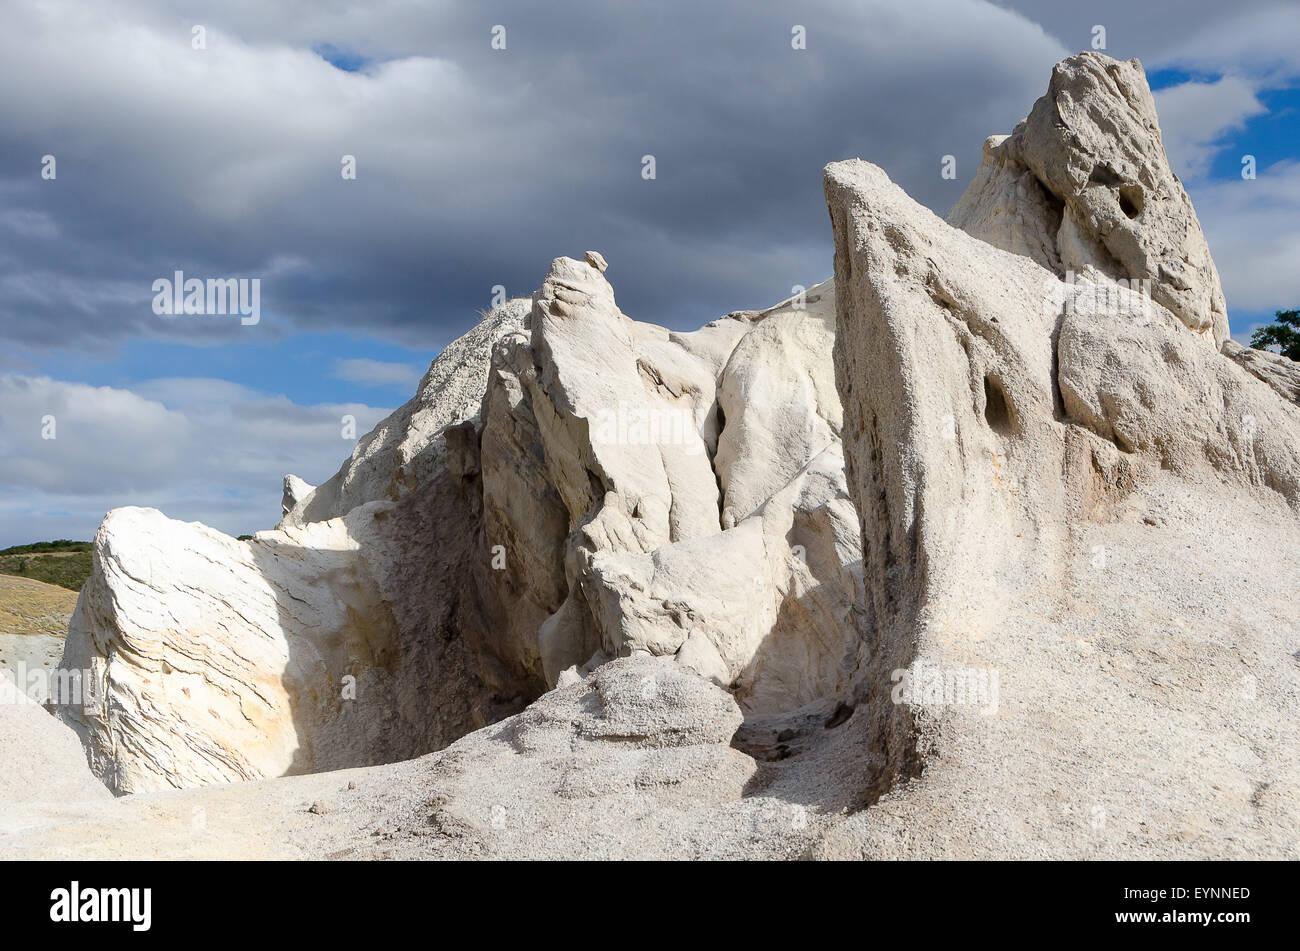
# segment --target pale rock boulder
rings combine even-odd
[[[359,678],[352,697],[385,691],[386,673],[397,663],[396,623],[343,520],[315,524],[289,533],[263,533],[258,541],[241,542],[201,525],[173,522],[154,510],[129,508],[111,511],[95,537],[95,570],[78,603],[61,667],[89,672],[104,703],[63,712],[85,741],[93,771],[118,793],[207,784],[313,770],[372,758],[365,749],[396,740],[355,717],[344,677]]]
[[[722,372],[717,401],[726,421],[714,460],[720,482],[725,488],[721,514],[724,528],[735,525],[791,480],[808,461],[840,438],[841,408],[835,385],[831,354],[834,338],[834,289],[830,282],[810,288],[804,299],[788,301],[763,313],[761,320],[738,342]]]
[[[742,721],[741,711],[728,693],[667,659],[640,655],[609,660],[585,678],[549,692],[520,714],[468,736],[438,755],[408,766],[391,791],[382,790],[383,811],[333,846],[340,858],[573,858],[594,859],[694,857],[756,855],[773,847],[798,854],[810,835],[791,830],[791,806],[770,803],[763,818],[747,816],[745,797],[760,773],[757,762],[730,744]],[[720,819],[734,811],[742,816],[741,830]]]
[[[1149,281],[1149,295],[1215,350],[1229,336],[1227,309],[1214,263],[1190,199],[1165,156],[1152,95],[1139,61],[1120,62],[1097,52],[1085,52],[1059,63],[1054,69],[1047,94],[1035,103],[1028,117],[1008,136],[991,138],[985,143],[983,163],[971,185],[949,214],[948,222],[997,247],[1026,256],[1059,275],[1093,272],[1113,280]]]
[[[100,703],[60,707],[59,714],[80,734],[93,770],[116,793],[133,793],[392,762],[438,749],[472,729],[520,709],[529,697],[492,658],[491,645],[477,640],[477,605],[468,576],[474,530],[455,475],[446,471],[418,500],[366,503],[343,517],[260,533],[242,542],[197,523],[176,522],[151,509],[128,508],[111,511],[94,539],[94,569],[75,611],[59,667],[86,673]]]
[[[643,653],[677,657],[682,664],[736,691],[745,709],[791,709],[835,692],[856,652],[856,632],[845,621],[861,591],[856,532],[838,448],[840,414],[831,361],[834,292],[828,283],[765,311],[736,313],[688,335],[671,333],[623,316],[602,273],[594,264],[557,258],[535,300],[531,338],[508,336],[498,346],[485,400],[480,445],[486,544],[506,556],[499,570],[484,572],[483,583],[500,591],[492,625],[518,646],[534,643],[546,685],[593,667],[593,658]],[[533,658],[520,651],[515,662],[526,666]]]
[[[637,656],[613,660],[593,672],[586,680],[552,691],[521,714],[470,737],[446,751],[426,778],[427,825],[441,832],[439,852],[446,857],[556,857],[615,858],[699,854],[708,851],[708,817],[714,809],[739,803],[758,768],[753,759],[729,745],[743,717],[734,700],[724,691],[666,659]],[[421,855],[425,847],[412,830],[385,830],[379,845],[398,855]],[[366,857],[377,847],[374,840],[355,843],[347,857]],[[690,835],[663,833],[681,822],[692,828]]]
[[[1072,310],[1062,320],[1058,342],[1060,391],[1067,416],[1128,453],[1148,457],[1164,468],[1192,477],[1197,472],[1274,490],[1300,508],[1300,446],[1294,438],[1300,431],[1300,406],[1284,400],[1239,363],[1198,345],[1162,308],[1147,323],[1127,312],[1112,316],[1084,315]]]

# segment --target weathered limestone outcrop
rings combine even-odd
[[[983,163],[971,185],[948,216],[949,223],[997,247],[1028,257],[1060,276],[1092,273],[1118,281],[1150,281],[1150,296],[1216,349],[1228,338],[1227,309],[1214,263],[1190,200],[1165,156],[1152,95],[1139,61],[1119,62],[1099,53],[1084,52],[1055,66],[1047,94],[1035,103],[1029,115],[1009,136],[994,136],[985,142]]]
[[[118,793],[207,784],[392,761],[436,749],[473,727],[491,703],[458,641],[448,637],[458,608],[455,571],[457,531],[473,531],[447,506],[442,530],[436,517],[413,526],[396,503],[374,502],[341,518],[259,534],[250,542],[237,541],[202,525],[176,522],[151,509],[127,508],[109,513],[95,540],[95,568],[74,613],[61,668],[90,672],[103,705],[60,707],[60,714],[83,736],[94,772]],[[421,543],[434,548],[429,559],[411,560]]]
[[[908,669],[919,657],[933,662],[943,618],[962,615],[974,641],[996,618],[994,597],[972,617],[969,598],[989,577],[1049,579],[1060,575],[1060,561],[1042,556],[1066,544],[1065,439],[1054,417],[1055,378],[1052,339],[1056,315],[1043,306],[1046,282],[1057,278],[1029,258],[1003,252],[947,225],[912,200],[877,167],[855,159],[827,166],[825,184],[836,248],[837,327],[836,369],[845,412],[844,442],[849,485],[861,516],[868,615],[871,719],[882,732],[878,745],[890,769],[905,777],[917,768],[912,707],[894,702],[883,686],[893,670]]]
[[[113,511],[95,539],[95,575],[81,596],[63,665],[92,669],[109,702],[102,710],[63,712],[83,736],[94,770],[118,793],[311,771],[315,774],[48,811],[32,805],[0,809],[0,856],[39,854],[79,839],[80,822],[115,830],[92,847],[107,855],[414,857],[1289,858],[1300,826],[1296,590],[1300,571],[1300,416],[1293,363],[1226,342],[1226,308],[1191,205],[1167,166],[1141,66],[1084,53],[1057,66],[1049,93],[1010,137],[990,141],[981,173],[947,223],[913,201],[876,166],[857,160],[828,165],[824,183],[834,242],[834,279],[765,311],[734,312],[693,333],[672,333],[621,313],[601,254],[555,259],[533,301],[506,304],[434,363],[418,397],[363,440],[338,475],[316,490],[293,484],[281,528],[245,543],[138,508]],[[208,839],[157,821],[211,806]],[[344,777],[317,771],[373,763]]]
[[[1067,416],[1144,462],[1192,476],[1200,472],[1248,486],[1268,486],[1300,509],[1300,407],[1282,400],[1239,363],[1198,345],[1161,311],[1146,325],[1122,313],[1109,318],[1083,315],[1074,310],[1062,319],[1057,347],[1060,391]]]
[[[282,517],[287,515],[299,507],[308,496],[315,491],[316,487],[311,485],[296,475],[290,474],[285,476],[282,497]]]
[[[847,823],[822,844],[825,856],[918,854],[902,835],[915,826],[914,808],[986,822],[991,834],[1011,841],[1029,823],[1039,830],[1039,846],[1056,838],[1033,813],[1034,805],[1011,796],[999,802],[994,818],[962,801],[962,790],[999,786],[999,764],[1015,760],[1054,789],[1088,789],[1088,798],[1104,795],[1091,776],[1124,743],[1141,745],[1132,724],[1157,720],[1177,745],[1206,742],[1203,718],[1138,700],[1130,679],[1085,663],[1063,671],[1052,645],[1070,629],[1084,648],[1098,634],[1086,620],[1107,614],[1117,591],[1139,590],[1175,555],[1115,529],[1089,551],[1083,540],[1115,521],[1163,528],[1192,520],[1148,501],[1195,491],[1270,513],[1267,531],[1295,538],[1300,497],[1300,412],[1236,362],[1206,346],[1169,310],[1139,293],[1098,293],[1105,281],[1067,283],[1026,255],[1008,253],[951,227],[908,198],[878,167],[856,160],[827,166],[826,191],[836,242],[837,331],[836,366],[845,415],[843,434],[850,489],[861,513],[868,614],[863,665],[873,749],[890,779],[914,779],[870,820]],[[890,694],[901,670],[916,678],[1001,674],[1001,693],[972,702],[940,689],[932,701]],[[1105,637],[1134,648],[1160,619],[1197,603],[1183,590],[1109,621]],[[1100,713],[1094,691],[1107,696],[1105,722],[1070,747],[1075,768],[1052,762],[1053,738],[1033,713],[1044,706],[1065,723]],[[1276,727],[1276,708],[1291,706],[1270,662],[1249,679],[1269,677],[1270,700],[1250,714]],[[1145,559],[1135,578],[1105,576],[1109,549],[1116,545]],[[1226,686],[1196,695],[1216,719],[1243,716]],[[1269,742],[1265,771],[1293,774],[1281,746]],[[1124,774],[1126,810],[1144,797],[1138,775]],[[1214,781],[1247,784],[1251,770],[1223,769]],[[1168,804],[1173,815],[1189,817],[1196,795]],[[988,854],[985,844],[971,841],[957,855]],[[1149,768],[1172,778],[1178,767],[1163,761]],[[1280,803],[1278,816],[1297,815],[1293,799]],[[1202,780],[1170,780],[1200,790]],[[1272,630],[1250,636],[1262,646]]]
[[[522,328],[527,318],[529,306],[527,299],[514,299],[491,311],[466,334],[449,344],[432,363],[414,397],[361,438],[350,457],[333,477],[306,495],[285,518],[286,524],[299,524],[343,516],[362,503],[379,500],[400,501],[415,488],[435,483],[442,465],[442,442],[437,435],[445,428],[475,416],[482,398],[493,346],[502,335]]]
[[[669,657],[732,691],[746,710],[795,709],[844,689],[856,658],[854,608],[861,586],[855,515],[847,494],[838,439],[840,412],[831,366],[833,289],[827,284],[766,311],[732,314],[690,335],[628,319],[618,308],[599,254],[556,260],[535,300],[507,302],[437,358],[414,398],[365,437],[337,475],[316,489],[288,477],[281,526],[243,542],[139,508],[110,512],[95,542],[95,569],[73,621],[63,665],[91,670],[110,698],[106,709],[62,711],[86,742],[93,768],[118,793],[206,784],[386,762],[421,755],[518,709],[566,677],[570,683],[611,658],[637,653]]]
[[[81,734],[95,772],[117,793],[233,781],[394,761],[440,748],[466,732],[520,709],[537,691],[505,672],[477,637],[478,596],[469,579],[479,554],[477,514],[459,424],[476,413],[493,341],[521,324],[528,303],[513,300],[490,314],[434,362],[417,396],[367,435],[335,478],[297,498],[278,528],[244,543],[198,524],[181,524],[149,509],[122,509],[109,513],[95,540],[94,571],[79,600],[62,661],[63,668],[92,671],[109,701],[103,709],[62,708],[59,713]]]
[[[849,620],[859,587],[853,520],[838,450],[839,405],[831,373],[833,290],[825,284],[765,312],[733,314],[695,333],[674,334],[623,316],[599,268],[570,259],[558,259],[535,300],[531,336],[503,340],[485,401],[481,460],[487,545],[500,545],[506,564],[496,575],[486,571],[483,585],[501,584],[499,603],[528,605],[512,636],[516,643],[536,643],[545,682],[553,686],[565,670],[589,669],[602,659],[638,652],[670,656],[735,691],[747,709],[793,708],[835,691],[855,653],[856,632]],[[488,627],[509,629],[513,619],[498,615]],[[541,460],[550,478],[538,478]]]

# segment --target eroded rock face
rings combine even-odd
[[[285,476],[282,497],[282,517],[287,516],[302,504],[303,502],[316,488],[296,475],[290,474]]]
[[[833,290],[825,284],[765,312],[736,314],[691,334],[674,334],[623,316],[599,267],[558,258],[535,298],[531,336],[515,335],[499,344],[485,405],[481,456],[487,545],[500,545],[507,565],[482,579],[486,588],[499,584],[501,604],[524,605],[521,622],[498,616],[491,627],[512,627],[516,644],[535,644],[545,684],[554,685],[565,671],[590,670],[604,659],[639,652],[671,657],[736,692],[746,710],[792,709],[842,688],[856,649],[856,632],[849,619],[860,588],[857,545],[838,446],[840,411],[831,368]]]
[[[1176,472],[1192,475],[1202,472],[1239,483],[1272,488],[1292,504],[1300,507],[1300,449],[1294,437],[1300,430],[1300,413],[1295,404],[1284,401],[1235,361],[1199,346],[1162,312],[1147,325],[1124,317],[1085,317],[1073,312],[1062,320],[1058,342],[1060,395],[1069,418],[1114,443],[1124,451]]]
[[[471,575],[481,554],[473,456],[460,425],[478,410],[492,342],[520,325],[528,304],[516,301],[497,309],[435,361],[417,396],[364,438],[339,474],[317,489],[286,482],[294,503],[277,529],[243,543],[201,525],[176,522],[150,509],[112,511],[95,538],[94,571],[78,602],[60,666],[91,672],[109,699],[104,709],[61,708],[60,713],[80,733],[95,773],[119,793],[208,784],[393,761],[440,748],[466,732],[514,712],[538,693],[535,685],[498,663],[477,619],[482,616]]]
[[[1094,273],[1114,280],[1150,282],[1148,294],[1216,350],[1228,336],[1227,309],[1214,263],[1190,200],[1165,156],[1152,95],[1139,61],[1119,62],[1099,53],[1084,52],[1055,66],[1047,93],[1009,136],[992,137],[985,143],[983,163],[971,185],[949,215],[948,222],[997,247],[1028,257],[1059,275]]]
[[[1057,281],[1053,274],[1026,257],[1004,252],[949,226],[907,196],[878,167],[856,159],[827,166],[824,182],[836,245],[837,326],[836,372],[845,412],[844,440],[849,488],[859,507],[868,593],[868,679],[879,686],[920,658],[934,662],[946,614],[967,615],[965,626],[977,630],[993,621],[966,611],[970,596],[987,577],[1051,577],[1061,562],[1041,555],[1064,544],[1067,498],[1060,474],[1066,465],[1065,443],[1054,417],[1053,327],[1057,316],[1043,306],[1045,281]],[[870,693],[871,717],[882,732],[877,744],[891,772],[904,777],[916,768],[913,710],[878,688]]]
[[[487,544],[511,539],[520,562],[499,573],[504,594],[528,604],[528,629],[547,608],[536,638],[542,673],[550,686],[567,670],[590,669],[604,659],[637,651],[671,657],[734,690],[747,709],[794,708],[838,689],[854,656],[855,630],[847,624],[859,587],[852,510],[842,476],[839,449],[840,410],[831,372],[833,290],[825,284],[765,312],[735,314],[691,334],[676,334],[624,317],[601,270],[583,262],[558,259],[534,301],[532,336],[503,339],[485,405],[482,456]],[[550,478],[537,478],[541,459]]]
[[[1088,621],[1108,612],[1108,583],[1128,586],[1130,578],[1105,578],[1113,537],[1135,552],[1150,544],[1116,530],[1089,551],[1083,540],[1109,522],[1130,520],[1152,498],[1189,491],[1229,493],[1273,514],[1267,532],[1294,537],[1300,497],[1300,412],[1263,382],[1189,333],[1183,320],[1139,293],[1096,294],[1104,282],[1065,282],[1027,255],[1008,253],[949,226],[907,197],[873,164],[853,160],[827,166],[825,184],[836,244],[837,313],[836,370],[844,406],[844,446],[850,489],[861,514],[869,613],[862,668],[873,735],[866,745],[880,756],[888,778],[925,777],[910,795],[941,814],[957,809],[958,790],[997,786],[993,764],[1051,744],[1035,723],[1040,704],[1064,721],[1093,709],[1037,638],[1059,624],[1045,606],[1061,600],[1082,647],[1098,634]],[[1001,673],[1003,696],[991,711],[941,695],[937,704],[890,696],[885,686],[902,671]],[[907,846],[880,833],[893,819],[847,825],[842,842],[856,842],[845,854],[910,854]],[[1188,608],[1173,593],[1158,607],[1136,605],[1110,622],[1136,645],[1159,619]],[[1180,742],[1197,743],[1203,723],[1155,703],[1153,713]],[[998,806],[997,833],[1010,839],[1033,812],[1030,804],[1008,800]],[[1092,725],[1071,756],[1108,762],[1112,740]],[[1091,690],[1104,690],[1126,725],[1134,715],[1110,674],[1095,676],[1084,662]],[[884,813],[910,829],[914,821],[898,793]],[[1221,717],[1237,716],[1231,697],[1206,700]],[[1054,766],[1052,784],[1070,786],[1081,781]],[[1173,516],[1148,513],[1140,525],[1162,527]],[[1274,749],[1266,759],[1270,771],[1289,769]],[[1131,803],[1142,796],[1128,775]],[[1162,560],[1147,553],[1151,572]]]
[[[1283,398],[1300,405],[1300,364],[1281,355],[1262,350],[1242,346],[1231,340],[1226,340],[1222,347],[1222,353],[1238,363],[1254,376],[1266,383]]]
[[[106,709],[63,711],[87,744],[93,768],[118,793],[187,786],[379,763],[418,756],[516,711],[567,676],[571,682],[616,656],[665,656],[731,690],[748,711],[790,710],[843,690],[857,653],[857,627],[850,622],[861,587],[857,533],[839,449],[840,410],[831,367],[833,290],[827,283],[768,311],[732,314],[693,334],[676,334],[621,314],[598,252],[584,260],[557,258],[532,302],[509,301],[438,357],[415,398],[365,437],[337,475],[316,489],[290,476],[280,526],[246,543],[139,508],[113,511],[96,538],[94,577],[81,598],[62,663],[91,671],[110,697]]]
[[[454,549],[458,512],[443,507],[443,531],[435,517],[419,521],[398,503],[376,502],[360,506],[346,517],[259,534],[250,542],[237,541],[202,525],[176,522],[154,510],[131,508],[112,511],[95,537],[94,571],[79,599],[60,667],[89,674],[100,703],[59,707],[59,713],[81,735],[95,773],[118,794],[201,785],[394,761],[441,747],[485,719],[493,701],[464,652],[465,642],[447,638],[458,612]],[[436,548],[432,558],[414,563],[409,556],[425,542]]]

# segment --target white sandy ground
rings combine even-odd
[[[70,730],[16,688],[14,679],[6,670],[0,670],[0,809],[19,803],[37,802],[46,803],[87,800],[93,802],[112,801],[112,795],[89,770],[81,744]]]
[[[817,854],[836,857],[983,858],[1300,858],[1300,633],[1295,596],[1300,577],[1300,553],[1294,545],[1296,517],[1280,502],[1193,488],[1166,475],[1120,506],[1118,521],[1081,528],[1069,586],[1035,603],[1010,605],[990,643],[980,645],[1001,671],[1001,711],[981,728],[961,730],[957,746],[940,750],[921,777],[829,834]]]
[[[794,756],[761,765],[720,744],[700,746],[693,774],[654,776],[643,751],[619,746],[577,756],[577,744],[539,745],[531,752],[501,741],[511,721],[469,735],[442,753],[395,765],[80,803],[76,792],[52,791],[45,802],[0,804],[0,858],[333,858],[510,857],[1145,858],[1300,858],[1299,728],[1300,626],[1294,615],[1300,556],[1292,545],[1296,516],[1264,495],[1230,495],[1218,485],[1190,486],[1164,474],[1117,507],[1115,521],[1080,526],[1068,584],[1031,604],[972,603],[968,618],[952,617],[954,661],[977,630],[980,662],[998,667],[1000,684],[997,715],[960,710],[961,728],[944,730],[920,777],[901,785],[867,810],[849,811],[843,782],[861,756],[852,729],[815,727],[790,740]],[[39,738],[0,737],[7,770],[39,753]],[[635,763],[636,782],[611,781]]]

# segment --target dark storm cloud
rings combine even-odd
[[[972,0],[912,4],[811,2],[792,12],[740,3],[661,3],[638,9],[603,2],[548,6],[520,3],[418,9],[413,5],[292,5],[267,13],[259,5],[221,4],[182,16],[180,5],[132,4],[111,18],[96,5],[19,6],[0,48],[6,85],[17,89],[0,118],[3,194],[14,215],[0,219],[0,315],[5,339],[30,346],[94,346],[129,335],[221,338],[250,332],[233,320],[162,321],[150,312],[151,283],[180,267],[189,277],[262,276],[265,334],[300,328],[362,331],[435,348],[465,329],[499,283],[512,295],[532,292],[552,257],[597,247],[606,254],[621,305],[631,315],[686,328],[736,307],[762,306],[829,275],[831,254],[819,172],[829,160],[859,154],[880,163],[914,195],[943,212],[962,186],[939,178],[941,155],[955,153],[963,181],[973,169],[984,135],[1009,128],[1031,103],[1063,48],[1021,17]],[[328,44],[371,63],[361,74],[336,69],[314,52]],[[56,155],[58,179],[39,179],[40,156]],[[339,176],[343,154],[357,156],[357,181]],[[494,24],[506,26],[507,50],[489,47]],[[795,23],[807,28],[807,50],[790,48]],[[206,27],[206,50],[191,49],[191,26]],[[655,155],[657,180],[640,177],[645,154]]]
[[[730,309],[765,305],[830,274],[830,248],[819,173],[827,161],[859,154],[883,166],[908,192],[943,214],[970,179],[985,135],[1009,130],[1041,92],[1054,60],[1089,43],[1093,24],[1106,24],[1110,53],[1208,61],[1250,48],[1261,63],[1287,55],[1244,25],[1251,10],[1282,25],[1288,9],[1273,3],[1220,4],[1093,2],[1080,9],[1029,0],[924,0],[906,3],[821,1],[790,6],[735,2],[449,4],[234,3],[17,4],[0,39],[0,77],[9,91],[0,118],[0,334],[12,347],[99,346],[133,335],[215,340],[304,329],[347,329],[435,349],[465,329],[499,283],[513,296],[532,292],[553,256],[600,248],[626,313],[686,328]],[[265,322],[255,331],[222,320],[164,321],[150,312],[151,283],[179,268],[194,277],[261,276]],[[339,70],[313,51],[327,48],[364,66],[362,73]],[[39,179],[40,156],[57,156],[57,181]],[[957,156],[958,181],[939,178],[942,155]],[[357,156],[357,181],[338,174],[344,153]],[[807,50],[790,48],[795,23],[807,28]],[[657,180],[640,178],[644,154],[655,155]],[[506,27],[507,50],[492,50],[490,30]],[[193,25],[206,28],[206,50],[191,49]]]
[[[1058,0],[995,0],[999,6],[1022,13],[1074,50],[1090,48],[1094,26],[1104,26],[1108,55],[1124,59],[1137,57],[1147,65],[1168,64],[1208,70],[1261,75],[1273,83],[1300,75],[1300,52],[1295,41],[1300,25],[1300,7],[1292,0],[1238,0],[1229,4],[1218,0],[1091,0],[1085,3],[1063,3]]]

